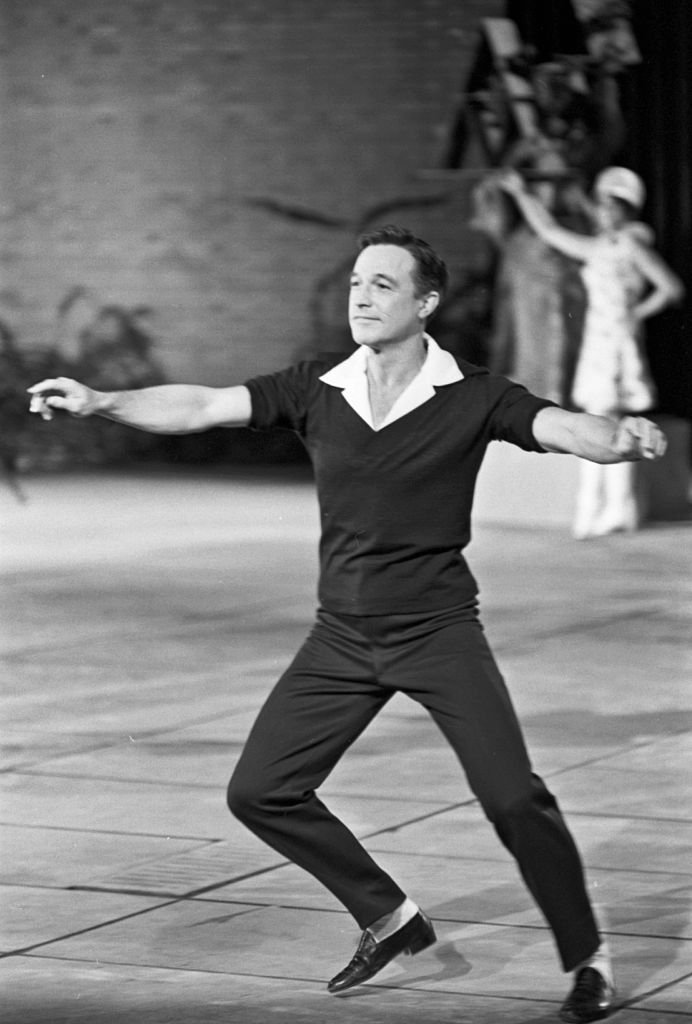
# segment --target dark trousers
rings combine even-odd
[[[342,755],[396,692],[403,692],[426,708],[456,753],[474,793],[501,840],[514,857],[525,882],[553,932],[564,970],[570,970],[596,950],[600,940],[585,886],[580,857],[555,800],[531,767],[513,705],[476,615],[475,604],[426,615],[342,616],[320,610],[313,630],[261,709],[228,787],[229,809],[267,844],[317,878],[342,902],[363,929],[399,905],[406,895],[315,794]]]

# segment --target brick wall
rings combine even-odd
[[[419,170],[439,166],[465,74],[476,47],[479,16],[501,13],[502,3],[491,0],[124,0],[1,0],[0,5],[0,209],[2,214],[0,312],[25,345],[44,345],[75,325],[58,325],[57,308],[73,288],[83,289],[83,303],[152,307],[150,326],[167,373],[177,379],[227,383],[282,365],[312,345],[310,306],[318,278],[351,253],[355,225],[368,209],[385,202],[437,196],[450,185],[418,177]],[[392,210],[378,219],[403,221],[442,249],[453,269],[463,266],[481,241],[464,226],[467,210],[462,187],[445,205]],[[341,318],[341,295],[327,319]],[[302,218],[303,209],[318,215],[315,221]]]

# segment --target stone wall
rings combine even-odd
[[[478,38],[478,18],[500,13],[504,4],[490,0],[123,0],[0,0],[0,209],[2,213],[0,315],[24,346],[70,345],[82,312],[105,304],[150,308],[147,323],[167,375],[176,379],[228,384],[285,364],[312,347],[339,348],[333,338],[315,339],[311,311],[318,279],[349,256],[359,222],[382,203],[387,208],[374,220],[404,222],[443,250],[454,274],[470,262],[484,241],[467,228],[466,184],[458,185],[443,203],[424,203],[450,191],[450,183],[419,176],[421,170],[438,167]],[[342,318],[340,283],[337,279],[327,316],[331,323]]]

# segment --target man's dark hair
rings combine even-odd
[[[417,237],[408,229],[394,225],[385,226],[363,234],[358,238],[359,252],[372,245],[396,245],[405,249],[413,256],[415,263],[413,277],[417,295],[424,295],[432,291],[443,294],[448,282],[448,272],[445,264],[428,243]]]

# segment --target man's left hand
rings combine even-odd
[[[665,452],[667,447],[667,439],[665,435],[657,425],[644,417],[634,416],[625,416],[618,424],[614,442],[614,448],[625,460],[654,459],[660,458]]]

